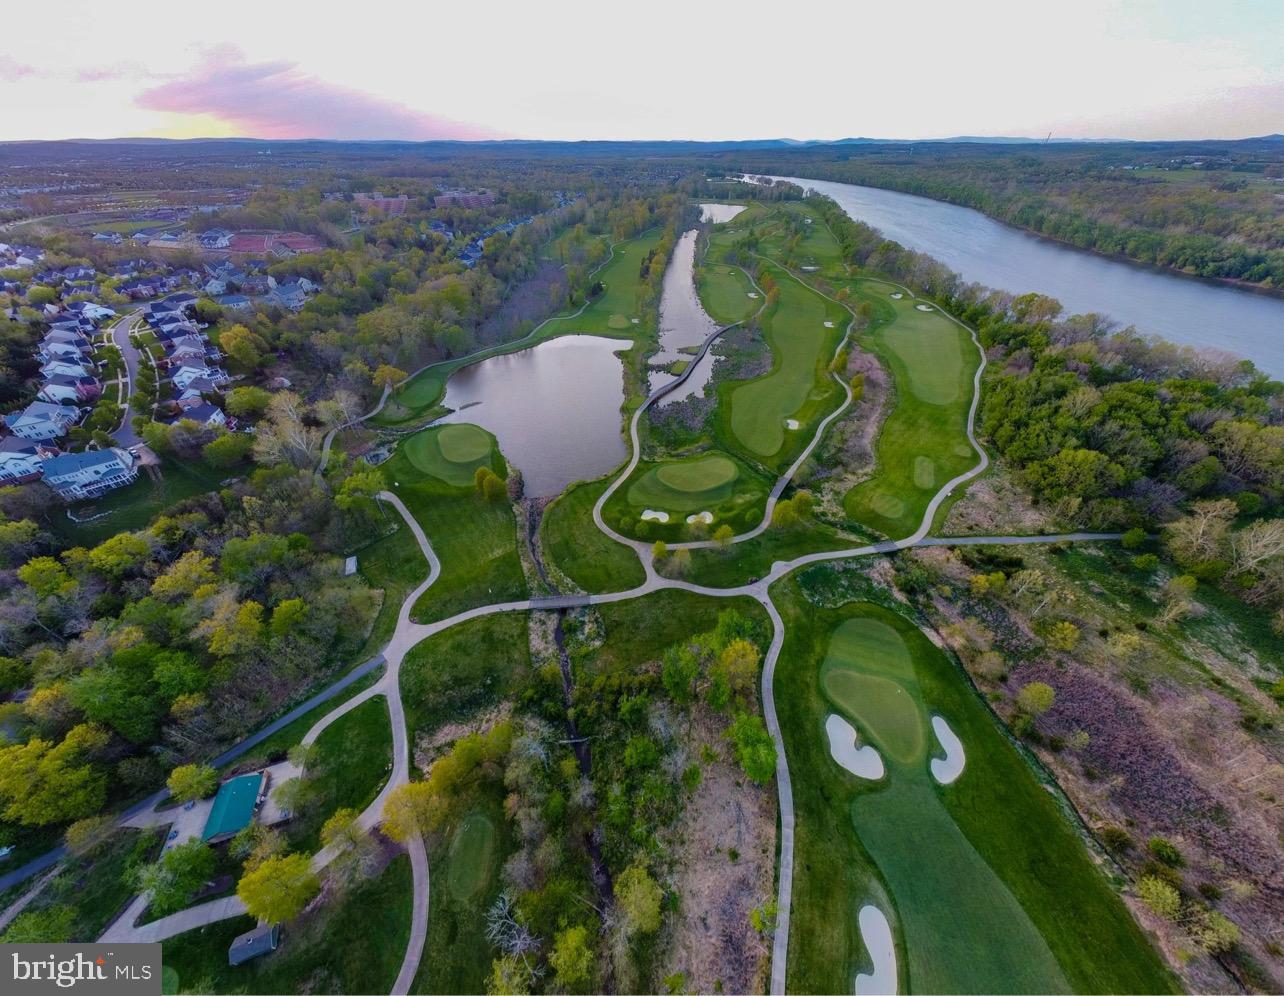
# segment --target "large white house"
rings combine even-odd
[[[24,410],[4,416],[5,423],[14,435],[29,440],[47,440],[61,437],[77,422],[80,412],[74,407],[39,401],[32,401]]]
[[[137,460],[128,450],[112,448],[59,455],[43,463],[44,481],[62,500],[67,502],[97,497],[110,490],[130,483],[137,478]]]
[[[37,480],[41,475],[43,462],[57,455],[58,449],[50,445],[14,436],[0,437],[0,485],[11,485]]]
[[[46,361],[40,368],[41,374],[47,378],[59,375],[75,378],[92,377],[94,372],[89,362],[78,359],[69,359],[61,357],[55,357]]]

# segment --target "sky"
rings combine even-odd
[[[658,0],[642,3],[596,0],[495,0],[482,4],[372,0],[346,5],[227,1],[202,8],[145,0],[114,5],[64,0],[55,19],[37,3],[11,4],[0,40],[0,140],[153,136],[366,139],[831,139],[856,136],[913,139],[967,135],[1142,139],[1233,138],[1284,132],[1284,0],[944,0],[816,0],[803,4]]]

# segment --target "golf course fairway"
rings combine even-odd
[[[896,940],[899,985],[904,992],[1169,992],[1174,982],[1086,849],[1075,825],[1006,736],[953,661],[904,616],[883,606],[857,601],[831,609],[809,603],[794,579],[772,588],[787,629],[775,681],[792,692],[776,698],[793,784],[796,824],[788,990],[851,992],[856,975],[870,972],[875,965],[860,936],[859,913],[871,904],[886,915]],[[839,715],[883,756],[887,771],[878,779],[858,777],[833,759],[826,721]],[[953,783],[940,785],[930,764],[946,755],[931,728],[934,715],[944,717],[967,752],[967,765]]]

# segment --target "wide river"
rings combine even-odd
[[[776,177],[825,194],[837,202],[852,217],[873,226],[895,242],[932,256],[971,281],[1017,293],[1036,291],[1057,298],[1069,313],[1100,313],[1143,332],[1156,333],[1176,343],[1215,348],[1248,358],[1273,376],[1284,378],[1284,300],[1122,262],[1047,240],[1003,224],[975,210],[900,192],[836,182],[789,177]]]

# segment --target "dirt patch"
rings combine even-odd
[[[1051,532],[1056,525],[1047,514],[1035,507],[1029,495],[1000,467],[969,485],[964,496],[952,506],[942,529],[944,535],[955,536]]]
[[[426,734],[419,735],[415,740],[413,754],[414,765],[421,771],[427,771],[435,760],[444,754],[456,740],[471,734],[487,731],[497,723],[508,718],[511,712],[511,703],[505,702],[494,708],[471,718],[467,721],[445,724]]]
[[[750,911],[774,899],[776,800],[774,790],[751,784],[730,757],[723,734],[725,722],[702,711],[692,726],[689,746],[694,756],[708,756],[706,749],[717,752],[717,761],[701,761],[702,778],[674,832],[672,886],[681,898],[681,908],[666,928],[666,959],[659,975],[685,974],[684,992],[763,992],[770,963],[770,939],[756,933],[749,922]]]

